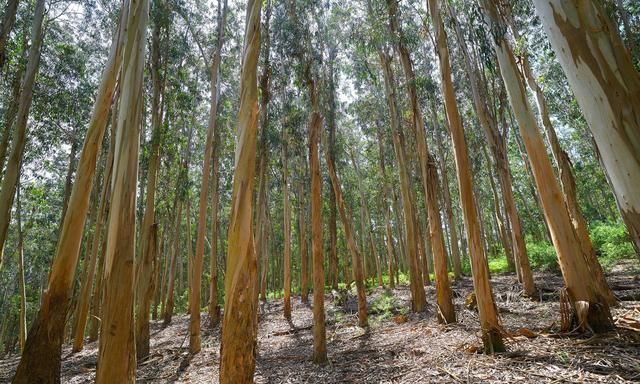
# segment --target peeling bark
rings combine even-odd
[[[237,135],[231,211],[228,235],[228,251],[225,280],[225,306],[221,339],[219,380],[223,384],[252,383],[255,367],[257,328],[257,264],[252,221],[253,215],[253,190],[256,156],[256,148],[258,120],[257,68],[260,50],[260,25],[261,1],[247,0],[247,7],[245,33],[240,86],[240,104],[238,115]]]
[[[143,85],[147,23],[149,8],[149,0],[132,0],[128,17],[122,69],[122,85],[120,97],[120,111],[115,131],[116,148],[114,156],[111,212],[109,219],[107,245],[105,255],[104,284],[104,294],[98,359],[100,363],[97,368],[96,383],[135,383],[136,367],[134,321],[135,272],[134,266],[136,243],[136,187],[138,172],[138,163],[140,128],[142,121],[143,99]]]
[[[514,114],[517,120],[538,189],[545,217],[550,229],[552,239],[572,305],[577,309],[576,304],[583,301],[589,303],[588,324],[596,331],[609,330],[612,326],[611,316],[607,301],[596,280],[592,279],[593,272],[589,266],[589,259],[571,222],[570,216],[547,154],[534,114],[530,107],[524,87],[523,80],[520,76],[512,50],[505,38],[498,31],[504,29],[494,4],[487,0],[483,0],[482,5],[494,32],[494,48],[500,65],[500,69]]]
[[[640,76],[634,67],[614,24],[607,15],[601,3],[588,1],[568,2],[551,0],[535,2],[536,8],[549,39],[565,72],[595,140],[621,212],[637,251],[640,255],[640,153]]]

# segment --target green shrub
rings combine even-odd
[[[491,273],[504,273],[509,271],[509,268],[506,257],[493,257],[489,259],[488,263],[489,265],[489,269]]]
[[[545,241],[534,241],[531,237],[527,236],[526,239],[526,247],[532,269],[537,270],[547,270],[558,271],[559,269],[557,258],[553,245]]]
[[[386,289],[382,294],[374,298],[371,302],[369,310],[369,314],[373,316],[375,320],[379,321],[390,318],[394,315],[399,313],[406,314],[409,310],[403,306],[400,300],[396,298],[391,290]]]
[[[606,223],[596,222],[590,228],[590,235],[595,250],[602,265],[607,269],[614,265],[616,261],[635,257],[635,251],[625,226],[621,223]]]

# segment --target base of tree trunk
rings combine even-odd
[[[587,324],[581,324],[581,320],[576,316],[574,316],[574,321],[577,326],[584,329],[588,329],[595,333],[604,333],[613,330],[615,326],[608,306],[597,303],[591,303],[589,307],[587,318]]]
[[[137,336],[136,345],[136,354],[138,361],[142,361],[148,357],[150,352],[150,342],[149,344],[150,336],[150,332],[149,323],[145,321],[145,323]]]
[[[484,354],[491,354],[495,353],[506,352],[506,348],[502,339],[502,335],[500,331],[495,329],[483,332],[483,336]]]
[[[322,354],[323,353],[317,354],[314,352],[313,358],[313,362],[316,364],[321,365],[326,365],[328,362],[326,351],[324,352],[326,353]]]
[[[284,316],[286,320],[291,321],[291,304],[290,300],[285,300],[284,303]]]
[[[219,325],[220,321],[220,306],[215,306],[215,308],[211,314],[210,312],[210,327],[211,329],[215,328]]]
[[[60,383],[61,367],[61,348],[63,341],[65,323],[68,305],[68,300],[61,297],[45,297],[43,303],[33,324],[30,328],[22,356],[12,383],[16,384],[39,383],[49,383],[56,384]]]

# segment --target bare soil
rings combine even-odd
[[[426,286],[429,305],[426,313],[410,314],[409,289],[402,286],[392,291],[379,288],[368,292],[368,303],[379,302],[384,294],[393,304],[389,311],[370,315],[370,328],[366,330],[358,327],[355,298],[350,296],[344,304],[335,295],[327,294],[326,301],[329,364],[320,367],[312,363],[312,308],[294,297],[291,324],[283,318],[282,300],[274,300],[261,304],[255,383],[585,383],[617,383],[640,382],[640,281],[637,262],[630,261],[615,267],[607,279],[622,303],[611,311],[618,326],[614,331],[600,335],[559,333],[559,291],[562,287],[562,277],[548,272],[534,274],[540,294],[536,301],[522,297],[513,274],[493,276],[492,281],[504,329],[511,335],[504,336],[509,352],[490,356],[480,353],[481,342],[477,312],[464,306],[465,297],[472,291],[472,281],[468,277],[452,283],[459,323],[441,326],[435,321],[434,286]],[[138,364],[137,379],[138,383],[203,383],[218,382],[219,345],[220,330],[204,330],[202,352],[194,356],[188,354],[188,315],[175,316],[171,325],[165,328],[158,321],[152,324],[151,356]],[[71,354],[69,345],[63,348],[62,383],[93,383],[96,369],[97,343],[89,343],[81,353]],[[9,382],[18,360],[17,355],[0,361],[0,382]],[[203,313],[205,328],[209,321]]]

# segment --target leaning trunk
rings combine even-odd
[[[629,56],[618,33],[618,28],[609,18],[602,4],[598,2],[573,3],[552,0],[535,4],[546,32],[584,114],[601,155],[604,166],[629,232],[640,255],[640,162],[640,77]]]
[[[73,288],[74,274],[78,260],[81,238],[89,204],[89,194],[95,173],[98,149],[102,141],[117,77],[121,62],[122,45],[125,38],[124,34],[129,10],[128,1],[124,2],[122,9],[119,30],[113,41],[110,54],[97,95],[82,151],[78,169],[69,204],[69,212],[74,213],[65,216],[52,265],[46,292],[41,300],[41,306],[30,330],[26,345],[14,378],[14,383],[25,383],[31,381],[60,382],[60,365],[62,338],[69,302]],[[44,1],[40,0],[37,7],[40,24],[44,10]],[[26,112],[22,107],[20,117]]]
[[[575,312],[581,317],[576,319],[582,328],[589,327],[596,331],[609,330],[612,326],[610,311],[606,298],[600,290],[597,281],[593,279],[593,272],[589,267],[589,256],[585,253],[573,226],[549,159],[533,112],[529,104],[522,80],[518,72],[514,55],[504,36],[500,36],[493,42],[508,95],[517,120],[538,189],[545,217],[549,227],[571,303]],[[489,21],[499,28],[503,26],[493,3],[483,0],[482,4]],[[582,310],[586,306],[587,311]]]
[[[87,272],[83,277],[78,304],[74,336],[74,341],[72,351],[77,353],[83,349],[84,341],[84,334],[86,326],[89,307],[89,302],[95,274],[95,269],[97,264],[99,248],[102,231],[102,226],[105,221],[105,217],[107,208],[107,200],[109,197],[110,185],[113,157],[113,148],[110,146],[106,161],[104,165],[106,170],[104,176],[100,200],[100,206],[97,217],[91,246],[89,255],[89,262]],[[101,279],[100,274],[97,279]]]
[[[513,197],[511,178],[511,173],[509,168],[506,144],[506,128],[503,135],[498,128],[497,116],[490,111],[487,104],[488,98],[485,83],[480,82],[480,74],[476,63],[472,62],[466,42],[459,26],[455,21],[456,18],[452,6],[450,10],[459,44],[463,53],[464,61],[470,81],[475,110],[488,142],[496,167],[507,214],[512,227],[511,236],[514,258],[517,265],[517,274],[523,286],[524,291],[527,296],[534,297],[536,289],[530,267],[519,217]]]
[[[526,53],[520,60],[520,67],[524,77],[535,96],[538,110],[550,144],[552,154],[557,164],[560,177],[560,183],[567,208],[573,225],[581,245],[584,247],[583,251],[588,257],[589,266],[594,274],[594,278],[600,286],[600,290],[605,294],[609,305],[615,305],[617,300],[608,286],[602,268],[597,259],[588,231],[587,222],[578,204],[575,178],[573,172],[571,162],[568,155],[562,148],[551,120],[544,95],[541,88],[535,78],[533,71],[530,66]],[[510,23],[511,28],[516,39],[520,37],[516,28]]]

